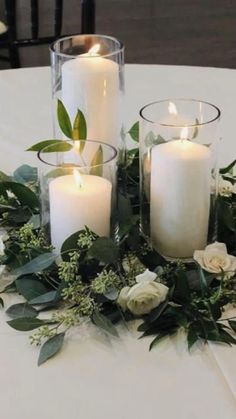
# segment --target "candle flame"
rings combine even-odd
[[[177,115],[178,113],[176,106],[173,102],[169,102],[168,107],[168,112],[173,115]]]
[[[76,185],[80,188],[83,186],[82,179],[80,174],[78,170],[77,169],[73,169],[73,173]]]
[[[88,52],[89,55],[94,56],[98,55],[98,53],[100,49],[100,44],[95,44],[93,47],[92,46]]]
[[[181,130],[180,134],[180,138],[181,140],[185,140],[188,139],[188,127],[183,127]]]

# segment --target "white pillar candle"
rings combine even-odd
[[[91,49],[89,53],[83,54],[80,57],[69,60],[62,65],[62,101],[67,110],[72,121],[73,121],[79,108],[84,113],[88,126],[87,138],[93,140],[103,141],[112,145],[117,146],[120,133],[120,123],[119,119],[120,105],[119,74],[119,67],[117,63],[107,58],[103,58]],[[99,48],[99,43],[96,47]]]
[[[192,257],[194,250],[198,249],[202,249],[207,245],[207,240],[210,206],[210,200],[211,152],[206,146],[194,143],[185,139],[170,141],[152,148],[151,163],[151,205],[150,212],[151,234],[153,245],[163,256],[186,258]]]
[[[50,216],[51,238],[52,244],[59,254],[61,246],[65,240],[72,234],[82,229],[87,226],[100,236],[109,236],[110,232],[111,196],[112,186],[110,181],[101,177],[90,175],[81,175],[81,183],[76,182],[75,175],[65,175],[52,180],[49,185]]]

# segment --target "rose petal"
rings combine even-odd
[[[143,273],[136,276],[136,282],[138,283],[149,282],[153,281],[157,278],[157,274],[153,272],[149,271],[149,269],[146,269]]]
[[[213,251],[217,251],[223,253],[225,255],[227,255],[227,249],[225,243],[218,242],[214,242],[214,243],[207,246],[206,246],[205,250],[206,254],[209,250],[210,252]]]

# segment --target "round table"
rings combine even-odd
[[[191,354],[188,353],[185,336],[180,332],[177,337],[163,340],[152,352],[148,351],[149,339],[138,340],[134,325],[130,325],[128,330],[119,327],[120,339],[109,338],[92,325],[84,323],[70,334],[63,349],[58,356],[39,368],[37,364],[38,349],[29,345],[28,334],[16,332],[5,323],[7,317],[2,309],[0,315],[0,340],[1,384],[0,401],[1,417],[5,419],[101,419],[154,419],[158,418],[169,419],[176,417],[180,419],[236,419],[236,349],[214,344],[195,347]],[[189,97],[215,103],[222,111],[220,164],[224,165],[236,157],[235,123],[236,81],[236,70],[191,67],[144,65],[126,65],[126,92],[125,117],[127,129],[138,119],[138,111],[145,104],[158,99],[181,97]],[[0,113],[1,117],[0,132],[0,170],[10,172],[23,163],[36,164],[35,156],[23,151],[31,144],[43,139],[48,139],[52,137],[51,111],[50,70],[46,67],[40,68],[0,71]],[[15,301],[16,297],[12,295],[4,295],[6,307]]]

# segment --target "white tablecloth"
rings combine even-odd
[[[212,344],[204,348],[197,347],[191,355],[187,352],[185,338],[181,333],[177,338],[165,340],[151,352],[148,352],[148,339],[138,341],[135,330],[120,331],[120,340],[109,339],[92,326],[84,325],[78,330],[73,332],[64,349],[57,357],[39,368],[36,365],[38,350],[30,346],[26,334],[22,334],[11,329],[5,324],[6,316],[2,310],[0,314],[0,360],[1,364],[0,385],[0,417],[4,419],[101,419],[152,419],[156,418],[171,419],[175,417],[179,419],[236,419],[236,349]],[[209,101],[219,106],[222,111],[221,134],[222,132],[221,165],[230,162],[236,155],[235,125],[236,79],[236,70],[166,66],[127,65],[126,70],[126,122],[128,128],[138,117],[138,110],[145,104],[155,100],[173,97],[191,97]],[[48,68],[0,71],[0,170],[11,171],[24,162],[35,164],[35,157],[22,151],[33,143],[51,137],[50,72]],[[15,297],[7,295],[5,299],[6,306],[13,302]]]

